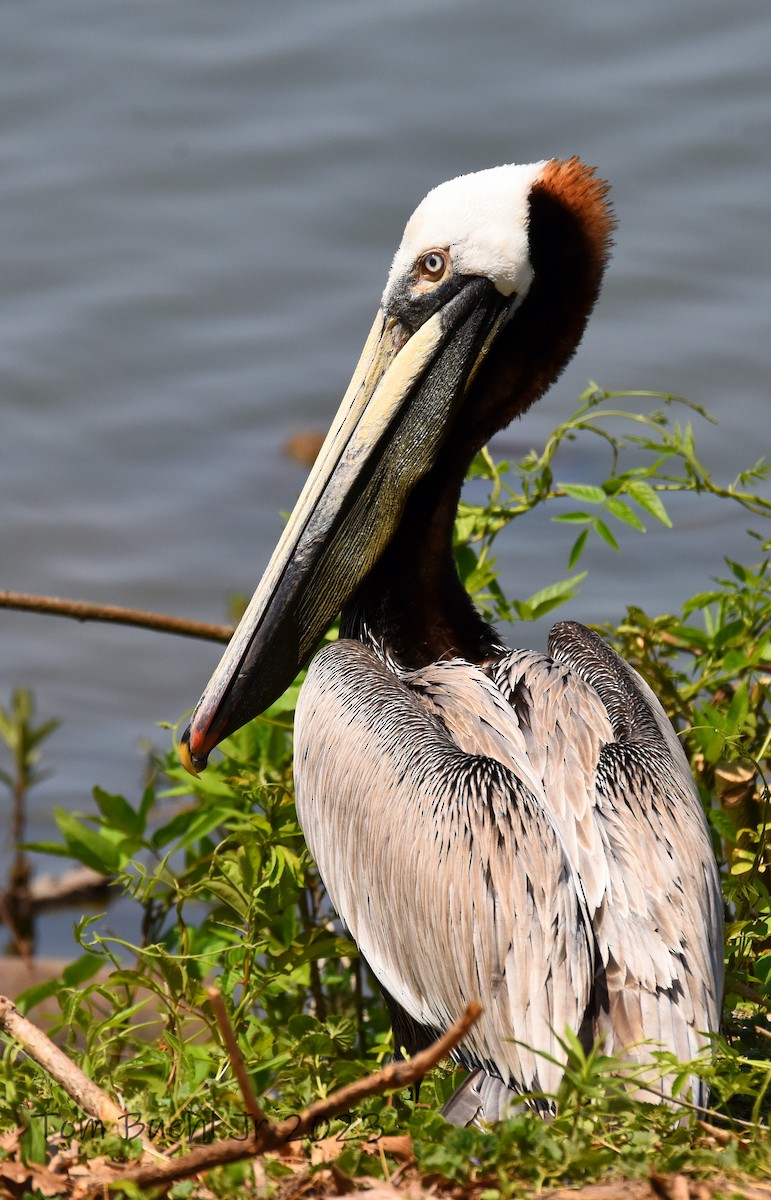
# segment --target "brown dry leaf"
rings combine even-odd
[[[70,1171],[77,1161],[78,1157],[78,1150],[72,1147],[58,1150],[49,1161],[48,1166],[49,1170],[55,1173],[65,1174]]]
[[[316,1165],[334,1161],[341,1153],[345,1147],[340,1142],[337,1137],[333,1137],[324,1138],[314,1142],[311,1149],[311,1164]]]
[[[45,1166],[41,1164],[35,1164],[31,1166],[13,1162],[2,1162],[0,1166],[0,1182],[5,1181],[13,1187],[15,1192],[22,1188],[26,1191],[37,1191],[46,1197],[62,1196],[67,1187],[66,1177],[53,1173]]]
[[[646,1179],[637,1180],[616,1180],[608,1182],[587,1185],[579,1188],[561,1188],[542,1194],[542,1200],[654,1200],[659,1194]]]
[[[759,819],[758,798],[755,791],[756,767],[742,760],[724,760],[719,761],[715,768],[715,784],[721,806],[729,817],[737,833],[744,829],[753,828]]]
[[[732,1132],[713,1125],[700,1119],[697,1123],[709,1136],[714,1142],[723,1147],[737,1140],[736,1135]]]
[[[416,1181],[412,1181],[407,1188],[401,1190],[386,1182],[374,1180],[370,1181],[356,1180],[359,1185],[365,1184],[360,1190],[349,1193],[348,1200],[422,1200],[429,1197],[431,1193],[423,1189]]]
[[[359,1149],[364,1152],[371,1155],[378,1155],[382,1152],[403,1161],[410,1161],[413,1156],[413,1145],[412,1138],[407,1135],[385,1135],[360,1144]],[[342,1152],[345,1148],[339,1137],[335,1136],[321,1139],[313,1144],[311,1152],[311,1162],[315,1165],[334,1161]]]
[[[11,1182],[16,1183],[24,1183],[29,1177],[30,1173],[29,1168],[20,1163],[7,1161],[0,1163],[0,1179],[6,1179]]]
[[[301,1141],[289,1141],[276,1150],[264,1154],[266,1158],[273,1157],[279,1159],[282,1165],[296,1171],[306,1168],[308,1164],[308,1158]]]
[[[114,1163],[102,1154],[83,1163],[79,1163],[70,1169],[70,1176],[81,1178],[92,1176],[99,1176],[110,1173],[118,1175],[126,1170],[126,1164]]]
[[[771,1185],[763,1183],[746,1184],[738,1183],[723,1176],[718,1176],[702,1181],[693,1180],[683,1175],[666,1175],[653,1172],[650,1179],[613,1180],[577,1188],[560,1188],[542,1194],[541,1200],[714,1200],[718,1197],[728,1195],[745,1200],[771,1200]]]
[[[383,1135],[375,1140],[361,1144],[361,1149],[370,1154],[378,1154],[382,1152],[402,1161],[411,1161],[413,1157],[413,1141],[410,1135]]]
[[[274,1200],[296,1200],[310,1190],[316,1195],[316,1184],[329,1173],[322,1171],[312,1178],[308,1170],[283,1178],[278,1185],[274,1194]]]

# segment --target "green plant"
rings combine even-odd
[[[41,744],[60,723],[54,718],[36,727],[34,723],[34,698],[27,689],[16,689],[12,695],[11,704],[8,710],[0,708],[0,740],[6,745],[11,757],[11,771],[0,770],[0,781],[8,787],[11,797],[11,824],[9,832],[14,851],[6,890],[0,897],[0,915],[10,934],[13,947],[20,953],[31,953],[34,943],[34,932],[30,891],[30,867],[28,859],[21,846],[25,836],[27,792],[41,778],[38,768]]]
[[[173,750],[158,760],[153,782],[135,802],[95,789],[92,814],[55,813],[62,841],[37,847],[113,873],[118,887],[137,904],[138,945],[116,939],[93,917],[78,923],[79,956],[60,980],[29,991],[23,999],[28,1010],[45,998],[58,1000],[62,1028],[85,1071],[123,1101],[160,1147],[244,1129],[244,1108],[205,988],[214,981],[226,1000],[253,1089],[272,1114],[284,1117],[380,1064],[391,1049],[383,1006],[362,973],[354,946],[339,933],[297,825],[291,783],[291,727],[299,679],[272,709],[226,742],[200,780],[184,775]],[[771,1078],[763,1023],[771,994],[771,918],[767,843],[771,650],[768,541],[763,533],[752,535],[753,566],[732,560],[708,592],[685,599],[680,613],[650,616],[633,607],[608,635],[660,695],[688,750],[722,861],[728,911],[727,1043],[717,1047],[711,1074],[713,1097],[730,1131],[722,1139],[685,1122],[679,1110],[631,1101],[618,1085],[618,1064],[574,1046],[552,1124],[525,1111],[490,1134],[442,1129],[436,1109],[453,1089],[453,1073],[438,1071],[422,1085],[420,1098],[372,1099],[346,1120],[334,1120],[325,1132],[344,1139],[340,1170],[382,1172],[383,1162],[364,1153],[372,1133],[412,1132],[419,1168],[489,1196],[651,1169],[763,1174],[767,1096]],[[666,501],[674,492],[695,492],[741,506],[759,522],[769,519],[771,504],[762,494],[766,471],[758,463],[728,487],[716,483],[696,456],[692,427],[672,420],[678,401],[653,396],[659,407],[643,414],[617,406],[621,398],[591,387],[574,415],[512,469],[483,452],[473,462],[470,477],[487,488],[486,500],[460,504],[455,547],[460,573],[481,608],[496,621],[537,619],[574,595],[583,576],[573,572],[591,538],[618,552],[623,534],[641,535],[648,520],[670,525]],[[526,598],[507,599],[499,586],[491,548],[502,527],[545,505],[564,535],[567,575]],[[73,1104],[40,1070],[7,1049],[3,1061],[7,1098],[0,1097],[0,1120],[26,1124],[31,1147],[42,1106],[69,1121]],[[564,481],[561,452],[568,443],[597,438],[608,454],[605,478],[594,484]],[[247,1185],[241,1167],[221,1176],[221,1188]]]

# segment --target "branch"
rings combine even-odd
[[[216,988],[208,986],[206,990],[226,1047],[232,1068],[239,1086],[247,1113],[257,1128],[267,1120],[257,1101],[231,1024],[220,991]]]
[[[46,909],[69,905],[84,900],[89,900],[108,889],[113,877],[90,867],[76,866],[59,875],[46,874],[35,877],[30,884],[30,900],[34,914]]]
[[[257,1124],[247,1139],[224,1139],[218,1143],[197,1147],[178,1158],[135,1166],[120,1174],[91,1178],[73,1192],[74,1200],[84,1200],[101,1195],[107,1185],[120,1186],[131,1183],[139,1190],[165,1185],[216,1167],[286,1147],[288,1143],[312,1135],[320,1122],[345,1112],[368,1097],[403,1088],[418,1082],[462,1041],[482,1013],[481,1004],[472,1002],[453,1026],[431,1046],[407,1061],[394,1062],[380,1071],[337,1090],[326,1098],[311,1105],[300,1114],[275,1123]]]
[[[194,638],[224,643],[229,642],[234,630],[233,626],[196,621],[145,611],[81,601],[6,591],[0,591],[0,607],[67,617],[83,622],[91,620],[137,627]]]

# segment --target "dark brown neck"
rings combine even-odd
[[[481,663],[501,645],[495,631],[482,620],[458,577],[452,549],[454,520],[466,466],[465,461],[448,474],[448,463],[440,459],[433,471],[420,483],[411,496],[397,533],[387,550],[342,613],[341,636],[353,637],[376,645],[404,669],[413,670],[444,657],[461,657]]]
[[[577,160],[548,163],[530,196],[529,249],[534,278],[526,298],[499,336],[446,437],[434,467],[413,491],[391,544],[343,611],[342,634],[376,642],[401,665],[412,670],[444,656],[457,655],[480,663],[501,645],[496,635],[476,611],[457,576],[452,551],[453,524],[465,472],[473,456],[494,433],[528,408],[557,378],[574,353],[596,299],[609,252],[613,219],[606,198],[606,185]]]

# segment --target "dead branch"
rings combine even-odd
[[[263,1125],[257,1124],[247,1139],[224,1139],[219,1143],[197,1147],[179,1158],[135,1166],[118,1175],[94,1177],[76,1186],[72,1200],[84,1200],[101,1195],[105,1187],[131,1183],[139,1190],[165,1185],[216,1167],[286,1147],[288,1143],[313,1135],[319,1123],[347,1111],[366,1098],[417,1083],[458,1045],[481,1015],[481,1004],[470,1003],[459,1020],[431,1046],[408,1061],[394,1062],[380,1071],[337,1090],[328,1097],[311,1105],[300,1114],[275,1123],[268,1121]]]
[[[97,621],[125,625],[182,636],[224,643],[229,642],[234,630],[233,626],[196,621],[152,612],[96,603],[0,590],[0,607],[67,617],[80,621]]]
[[[257,1129],[267,1120],[258,1103],[251,1085],[235,1035],[219,990],[209,986],[206,990],[225,1044],[233,1071],[239,1086],[247,1113]]]
[[[30,900],[34,913],[46,909],[66,906],[85,899],[89,899],[108,890],[113,877],[85,866],[77,866],[58,875],[45,874],[32,879],[30,883]]]

